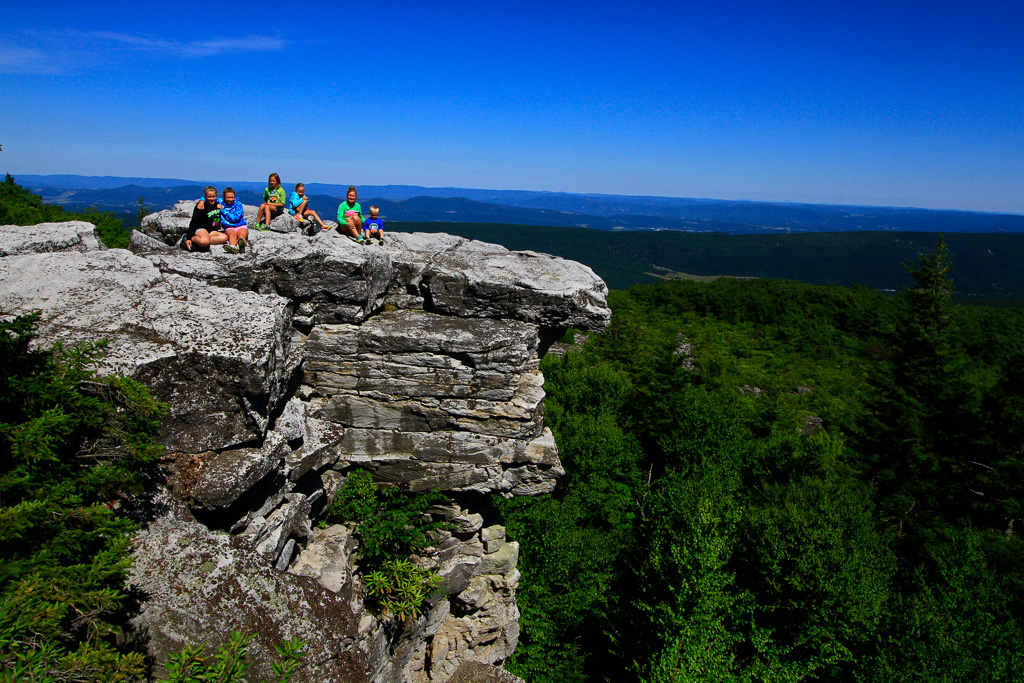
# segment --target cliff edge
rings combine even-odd
[[[0,311],[9,316],[42,310],[37,344],[108,339],[102,370],[136,378],[171,408],[161,427],[169,464],[169,486],[158,496],[159,512],[135,540],[132,583],[145,596],[135,626],[158,667],[185,643],[223,644],[233,628],[256,634],[249,648],[255,676],[268,676],[273,645],[296,636],[309,643],[296,681],[414,681],[487,680],[480,664],[502,664],[518,640],[516,543],[507,541],[489,496],[533,495],[551,491],[562,472],[554,439],[544,424],[540,357],[566,327],[600,331],[608,324],[607,287],[590,269],[575,262],[439,234],[389,234],[385,246],[362,246],[328,231],[310,238],[295,232],[256,232],[246,254],[188,253],[171,246],[192,202],[147,218],[128,251],[104,249],[87,223],[57,223],[30,227],[0,226]],[[354,570],[359,550],[348,526],[315,527],[328,503],[354,468],[371,471],[375,481],[400,483],[412,491],[441,489],[449,500],[430,511],[450,524],[418,562],[441,575],[443,590],[411,624],[363,607],[364,588]]]

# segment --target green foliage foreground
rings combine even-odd
[[[143,387],[125,378],[96,378],[88,368],[102,351],[102,344],[81,345],[73,349],[33,350],[28,347],[38,315],[0,321],[0,487],[0,667],[16,680],[94,680],[126,680],[142,674],[143,655],[122,649],[118,640],[126,600],[125,577],[129,564],[127,548],[134,523],[119,511],[132,495],[142,492],[145,472],[159,452],[153,440],[163,407],[151,400]]]
[[[501,502],[510,536],[520,542],[522,640],[508,668],[532,681],[623,681],[903,681],[1018,680],[1024,664],[1024,556],[1018,531],[1024,482],[1020,458],[1024,437],[1024,315],[1019,311],[957,307],[949,302],[948,255],[941,246],[910,271],[918,286],[903,298],[890,297],[861,288],[818,287],[783,281],[672,282],[611,293],[613,319],[609,330],[562,357],[545,357],[546,413],[567,472],[553,495]]]

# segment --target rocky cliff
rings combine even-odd
[[[361,246],[330,231],[307,238],[285,220],[254,236],[246,254],[188,253],[172,246],[188,220],[191,202],[147,218],[142,233],[133,233],[131,251],[105,249],[85,222],[0,228],[0,311],[7,315],[43,310],[38,343],[109,339],[102,370],[137,378],[170,407],[161,431],[168,456],[169,487],[158,495],[158,513],[135,540],[132,582],[144,597],[135,625],[158,665],[185,643],[222,644],[233,628],[257,634],[250,647],[256,677],[268,675],[273,644],[298,636],[309,643],[298,681],[409,681],[486,680],[486,664],[500,664],[512,653],[518,638],[516,543],[507,541],[489,497],[549,492],[562,472],[552,435],[544,424],[540,357],[566,327],[603,330],[609,319],[604,283],[582,264],[444,235],[390,234],[385,246]],[[421,616],[410,624],[364,608],[356,541],[347,525],[316,528],[325,508],[353,468],[369,470],[377,482],[398,482],[412,490],[441,489],[449,500],[430,511],[450,524],[418,562],[444,581]]]

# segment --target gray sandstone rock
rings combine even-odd
[[[357,545],[356,539],[345,525],[333,525],[324,529],[313,529],[307,546],[299,554],[290,568],[291,572],[297,575],[310,577],[332,593],[342,593],[348,600],[352,599],[354,568],[352,557]]]
[[[283,549],[292,537],[306,539],[310,532],[310,499],[303,494],[294,493],[285,495],[287,503],[274,511],[263,524],[255,528],[251,525],[239,538],[249,538],[256,551],[271,563],[276,563],[280,557]]]
[[[251,232],[246,254],[230,255],[215,247],[208,253],[191,253],[183,251],[149,253],[145,255],[163,272],[205,281],[221,287],[280,294],[298,305],[310,303],[310,313],[315,322],[359,322],[383,305],[392,272],[391,262],[381,250],[364,249],[347,240],[335,238],[326,233],[311,238],[295,233]]]
[[[67,252],[0,258],[0,310],[12,315],[43,311],[36,344],[108,340],[109,344],[99,367],[101,372],[119,372],[146,384],[157,399],[168,403],[171,411],[161,424],[164,444],[173,450],[196,453],[226,447],[262,438],[269,414],[281,396],[295,363],[288,359],[290,320],[287,300],[281,297],[213,288],[197,280],[162,275],[153,264],[122,249],[87,253]]]
[[[0,257],[18,255],[72,251],[81,252],[104,251],[108,248],[100,242],[94,224],[81,221],[70,221],[59,223],[44,223],[31,226],[18,226],[10,225],[0,226]]]
[[[553,328],[575,328],[598,331],[603,330],[611,317],[606,304],[607,286],[590,268],[576,262],[530,251],[512,252],[500,246],[451,236],[428,233],[391,233],[384,247],[395,264],[395,278],[391,289],[395,295],[407,295],[412,291],[424,297],[426,310],[461,317],[484,317],[513,319]]]
[[[268,432],[263,444],[260,448],[246,448],[226,450],[218,453],[210,452],[208,457],[200,461],[197,482],[191,493],[191,498],[205,508],[223,508],[231,505],[254,485],[279,466],[281,462],[290,451],[286,440],[274,432]]]
[[[178,201],[172,209],[158,212],[145,216],[141,222],[140,231],[152,238],[169,245],[176,245],[187,230],[190,222],[193,209],[201,198],[191,200]]]
[[[434,677],[444,680],[452,676],[465,661],[472,661],[488,664],[505,661],[513,652],[518,642],[519,631],[518,622],[519,612],[514,599],[515,590],[518,580],[518,571],[508,576],[480,575],[473,578],[470,583],[454,600],[460,609],[451,613],[435,634],[429,648]]]
[[[547,490],[553,489],[555,479],[564,473],[559,464],[540,467],[530,462],[536,460],[557,462],[557,453],[547,428],[544,434],[533,442],[460,432],[401,432],[390,430],[347,429],[340,444],[347,463],[368,465],[378,481],[406,483],[413,492],[437,488],[454,491],[476,491],[484,493],[512,491],[520,482],[505,475],[521,467],[535,468],[536,478],[549,477],[550,485]]]
[[[171,252],[176,248],[138,230],[132,230],[130,234],[129,249],[133,254],[143,254],[151,252]]]
[[[452,676],[448,679],[448,683],[526,683],[523,679],[509,672],[492,665],[473,660],[468,660],[461,663]]]
[[[273,647],[296,636],[306,642],[304,663],[292,680],[313,683],[325,681],[367,681],[371,664],[367,652],[357,639],[358,621],[347,601],[308,578],[278,572],[239,538],[214,533],[196,521],[174,498],[164,496],[165,511],[134,537],[130,582],[147,596],[133,622],[134,628],[148,639],[148,647],[160,670],[170,656],[187,644],[204,643],[209,653],[226,642],[232,629],[254,635],[249,644],[250,678],[257,680],[272,679],[271,663],[276,660]]]

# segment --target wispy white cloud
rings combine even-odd
[[[53,60],[50,55],[39,49],[27,48],[0,43],[0,73],[29,74],[53,74],[62,72],[64,69]]]
[[[83,31],[68,29],[56,31],[24,30],[20,39],[0,38],[0,73],[19,74],[51,74],[68,73],[89,66],[101,66],[125,54],[145,54],[155,58],[202,58],[227,54],[282,51],[288,46],[288,40],[262,35],[192,41],[177,41],[160,37],[105,31]],[[23,47],[18,43],[26,43],[37,47]]]
[[[224,38],[200,41],[175,41],[148,36],[102,31],[81,32],[77,31],[63,32],[74,37],[111,43],[133,50],[179,57],[202,57],[241,52],[283,51],[287,44],[285,40],[268,36],[254,35],[237,38]]]

